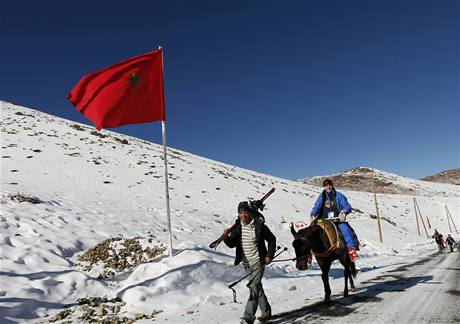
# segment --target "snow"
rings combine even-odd
[[[171,148],[167,150],[173,232],[174,257],[170,258],[166,252],[128,271],[118,273],[112,278],[98,279],[95,272],[85,272],[78,264],[78,255],[108,238],[149,238],[166,245],[168,240],[164,192],[162,146],[106,130],[99,133],[87,126],[45,114],[35,110],[1,101],[1,217],[0,322],[37,322],[50,319],[69,305],[78,306],[77,299],[87,297],[121,298],[120,315],[134,318],[136,313],[154,314],[152,318],[138,320],[146,323],[154,321],[173,323],[236,323],[243,312],[248,290],[243,283],[236,286],[238,304],[233,303],[232,293],[226,286],[244,275],[242,267],[233,268],[234,251],[222,244],[215,251],[207,248],[236,219],[236,208],[239,201],[261,197],[273,187],[277,190],[268,200],[264,214],[267,224],[277,237],[277,245],[290,248],[280,258],[294,257],[292,238],[286,222],[306,220],[321,188],[242,169]],[[376,215],[373,194],[353,191],[343,191],[354,208],[361,210],[348,217],[362,243],[357,266],[360,270],[358,283],[394,267],[417,259],[436,250],[435,244],[426,235],[421,224],[421,236],[417,235],[412,195],[378,194],[383,236],[383,244],[379,240],[376,221],[369,216]],[[307,271],[298,271],[292,262],[270,264],[266,271],[263,283],[274,313],[299,308],[322,299],[323,291],[319,268],[316,263]],[[426,222],[427,215],[433,227],[442,233],[449,232],[444,206],[447,205],[459,230],[460,186],[424,182],[419,189],[431,193],[416,197]],[[330,271],[332,292],[336,294],[343,290],[343,270],[337,262]],[[17,202],[9,197],[17,194],[39,198],[44,203]],[[397,177],[398,184],[412,186],[418,180]],[[442,192],[448,195],[432,196],[432,192]],[[70,319],[78,322],[75,312]]]

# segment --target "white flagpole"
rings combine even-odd
[[[172,234],[170,212],[169,193],[168,177],[167,158],[166,134],[166,129],[165,120],[162,120],[162,135],[164,155],[164,159],[165,179],[165,188],[166,204],[167,216],[169,236],[169,256],[172,257],[173,255]],[[162,54],[162,64],[163,76],[164,74],[163,53]],[[158,49],[162,49],[161,45]]]
[[[165,121],[162,121],[162,131],[163,143],[164,157],[165,179],[165,187],[166,201],[167,219],[168,223],[169,239],[169,254],[171,258],[173,255],[172,237],[171,222],[170,212],[169,195],[168,174],[167,162],[166,141],[166,130]]]

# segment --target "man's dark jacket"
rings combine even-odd
[[[272,258],[274,257],[276,246],[276,238],[262,220],[263,219],[263,215],[262,218],[258,217],[254,218],[255,233],[258,247],[259,257],[261,264],[265,264],[265,258],[267,255]],[[236,255],[234,265],[238,265],[242,260],[243,254],[242,247],[241,230],[241,226],[240,219],[236,220],[237,225],[236,229],[228,236],[224,240],[225,244],[230,248],[236,247]],[[268,252],[264,242],[264,240],[268,242]]]

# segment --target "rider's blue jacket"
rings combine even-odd
[[[352,211],[352,207],[348,202],[346,197],[341,193],[334,190],[329,194],[325,191],[320,194],[310,214],[319,218],[328,218],[328,212],[333,212],[336,218],[342,211],[348,214]],[[338,226],[344,237],[345,243],[348,248],[357,248],[357,243],[353,237],[353,234],[350,227],[348,223],[344,222],[340,222]],[[328,201],[324,201],[325,198]]]
[[[329,194],[326,192],[321,193],[317,199],[313,208],[312,207],[311,215],[317,216],[321,217],[323,215],[319,215],[321,208],[323,204],[323,196],[325,196],[327,200],[332,200],[336,202],[338,208],[338,212],[342,212],[343,211],[347,214],[348,214],[352,211],[352,207],[351,206],[348,202],[346,197],[341,193],[334,190]]]

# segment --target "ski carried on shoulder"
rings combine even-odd
[[[219,244],[230,234],[236,229],[237,224],[236,221],[233,225],[226,229],[222,235],[216,240],[209,245],[210,248],[215,249],[216,249]],[[275,188],[273,188],[268,192],[259,200],[254,201],[250,201],[250,206],[255,209],[256,212],[258,209],[263,210],[264,206],[263,202],[275,191]]]

